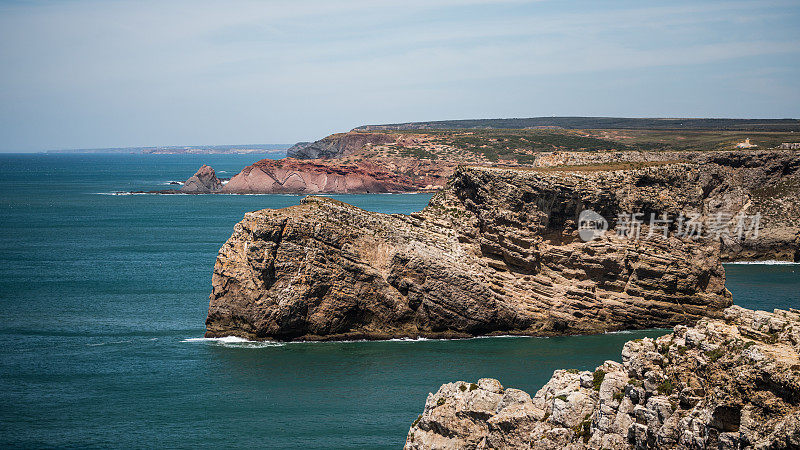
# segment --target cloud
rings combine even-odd
[[[137,144],[130,139],[163,139],[173,143],[196,142],[195,136],[221,143],[238,133],[243,141],[287,141],[325,134],[334,127],[370,122],[383,101],[412,120],[431,112],[430,98],[461,104],[433,105],[441,112],[459,109],[467,116],[483,111],[474,99],[490,99],[498,89],[515,89],[537,97],[542,109],[529,114],[546,114],[557,100],[597,110],[604,106],[589,99],[566,96],[556,99],[546,86],[571,78],[611,83],[623,73],[648,71],[648,82],[659,83],[655,69],[678,71],[683,79],[699,81],[714,75],[718,69],[756,62],[759,68],[775,69],[776,89],[798,85],[790,79],[799,72],[800,35],[795,24],[800,15],[797,2],[673,2],[667,5],[638,2],[573,2],[505,0],[271,1],[72,1],[0,3],[0,120],[0,148],[73,145],[92,146],[93,139],[106,145]],[[757,85],[760,93],[770,88],[759,78],[733,72],[730,86]],[[51,134],[34,133],[19,124],[35,119]],[[91,132],[90,124],[100,122],[115,132]],[[312,115],[317,122],[301,126],[291,120]],[[796,111],[787,101],[774,107],[778,112]],[[680,111],[659,111],[654,104],[651,115],[680,115]],[[510,97],[504,109],[520,110]],[[713,97],[695,100],[714,107]],[[65,123],[82,133],[64,133]],[[475,90],[470,98],[462,92],[466,85]],[[542,86],[537,92],[531,89],[532,82]]]

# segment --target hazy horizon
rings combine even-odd
[[[349,0],[335,3],[320,0],[255,2],[77,0],[66,2],[0,1],[0,152],[23,152],[74,149],[228,145],[242,142],[287,143],[312,140],[367,124],[441,120],[559,116],[745,118],[800,118],[800,5],[797,1],[673,2],[664,6],[631,1],[591,2],[496,0],[384,1]]]

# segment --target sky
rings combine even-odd
[[[56,149],[127,147],[131,146],[284,143],[313,140],[365,124],[454,119],[561,116],[799,118],[800,109],[800,1],[578,1],[452,0],[130,1],[126,0],[0,1],[0,151],[38,151]]]

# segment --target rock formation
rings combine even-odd
[[[607,361],[594,371],[556,370],[550,381],[533,396],[516,389],[504,389],[496,379],[481,379],[476,383],[456,382],[443,385],[436,394],[429,394],[423,412],[410,428],[405,449],[583,449],[665,448],[776,449],[800,448],[800,311],[753,311],[734,306],[727,309],[721,319],[703,319],[694,327],[676,326],[673,333],[654,340],[649,338],[627,342],[622,351],[622,362]]]
[[[287,152],[288,157],[300,159],[331,159],[351,155],[368,144],[382,144],[394,142],[395,138],[388,134],[380,133],[351,132],[334,134],[320,140],[311,143],[303,142],[293,145]]]
[[[189,193],[193,194],[202,193],[214,193],[220,191],[223,186],[221,182],[217,177],[213,168],[204,164],[195,174],[184,183],[180,190],[181,193]]]
[[[761,216],[759,234],[740,240],[722,239],[721,257],[723,261],[764,260],[800,261],[800,165],[800,153],[793,151],[724,151],[702,152],[693,151],[689,152],[548,152],[540,154],[535,162],[538,167],[556,167],[629,162],[635,164],[660,161],[686,161],[699,165],[695,176],[697,188],[702,190],[702,208],[697,210],[705,220],[716,215],[734,220],[740,214]]]
[[[309,194],[330,193],[375,193],[420,191],[427,187],[424,179],[413,179],[405,175],[393,172],[384,167],[368,162],[345,162],[298,160],[291,157],[279,160],[265,159],[245,168],[231,179],[219,192],[226,193],[305,193]]]
[[[628,168],[602,167],[565,170],[520,170],[462,167],[422,213],[406,216],[371,213],[327,198],[308,197],[300,205],[278,210],[264,210],[246,214],[219,253],[214,270],[206,335],[210,337],[232,335],[256,339],[375,339],[403,336],[453,337],[501,333],[543,335],[598,332],[691,323],[705,316],[715,316],[732,303],[725,287],[718,242],[655,234],[648,239],[631,239],[614,233],[621,227],[612,220],[621,212],[640,211],[647,217],[651,213],[704,212],[708,184],[703,171],[690,164],[659,164]],[[584,243],[579,236],[576,221],[581,210],[593,210],[612,221],[611,230],[599,239]]]

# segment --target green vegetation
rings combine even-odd
[[[440,406],[444,404],[445,403],[445,399],[446,398],[442,397],[437,401],[437,406]]]
[[[606,374],[606,372],[602,370],[598,369],[593,374],[593,381],[592,383],[594,390],[599,391],[602,383]]]
[[[470,386],[469,390],[472,391],[476,390],[478,387],[478,385],[474,383],[471,383]]]
[[[717,349],[706,352],[706,356],[710,362],[714,362],[720,359],[725,353],[725,349],[722,347],[717,348]]]
[[[674,387],[671,381],[672,380],[667,379],[661,383],[656,387],[656,390],[660,393],[658,394],[666,395],[670,395],[674,392]]]
[[[555,397],[565,402],[567,401],[567,396],[562,394],[563,395],[559,395]]]
[[[574,428],[573,429],[577,437],[581,438],[586,444],[591,436],[590,427],[591,429],[591,423],[590,416],[591,418],[591,413],[585,416],[583,421]]]
[[[623,392],[619,391],[615,393],[614,392],[613,399],[617,401],[621,401],[622,400],[624,396]]]
[[[421,413],[414,421],[412,424],[412,427],[418,426],[416,425],[421,421],[422,417]]]
[[[398,155],[405,157],[411,157],[419,159],[424,159],[435,160],[440,158],[437,155],[429,151],[422,148],[416,147],[395,147]]]
[[[522,129],[535,127],[546,128],[585,129],[634,129],[667,130],[748,131],[800,131],[800,122],[796,119],[716,119],[674,118],[670,119],[648,118],[581,117],[538,117],[532,118],[452,120],[407,123],[401,124],[366,125],[355,130],[399,130],[422,129],[428,130],[461,129]]]
[[[463,384],[459,386],[459,390],[462,392],[466,391],[467,390],[467,386]]]

